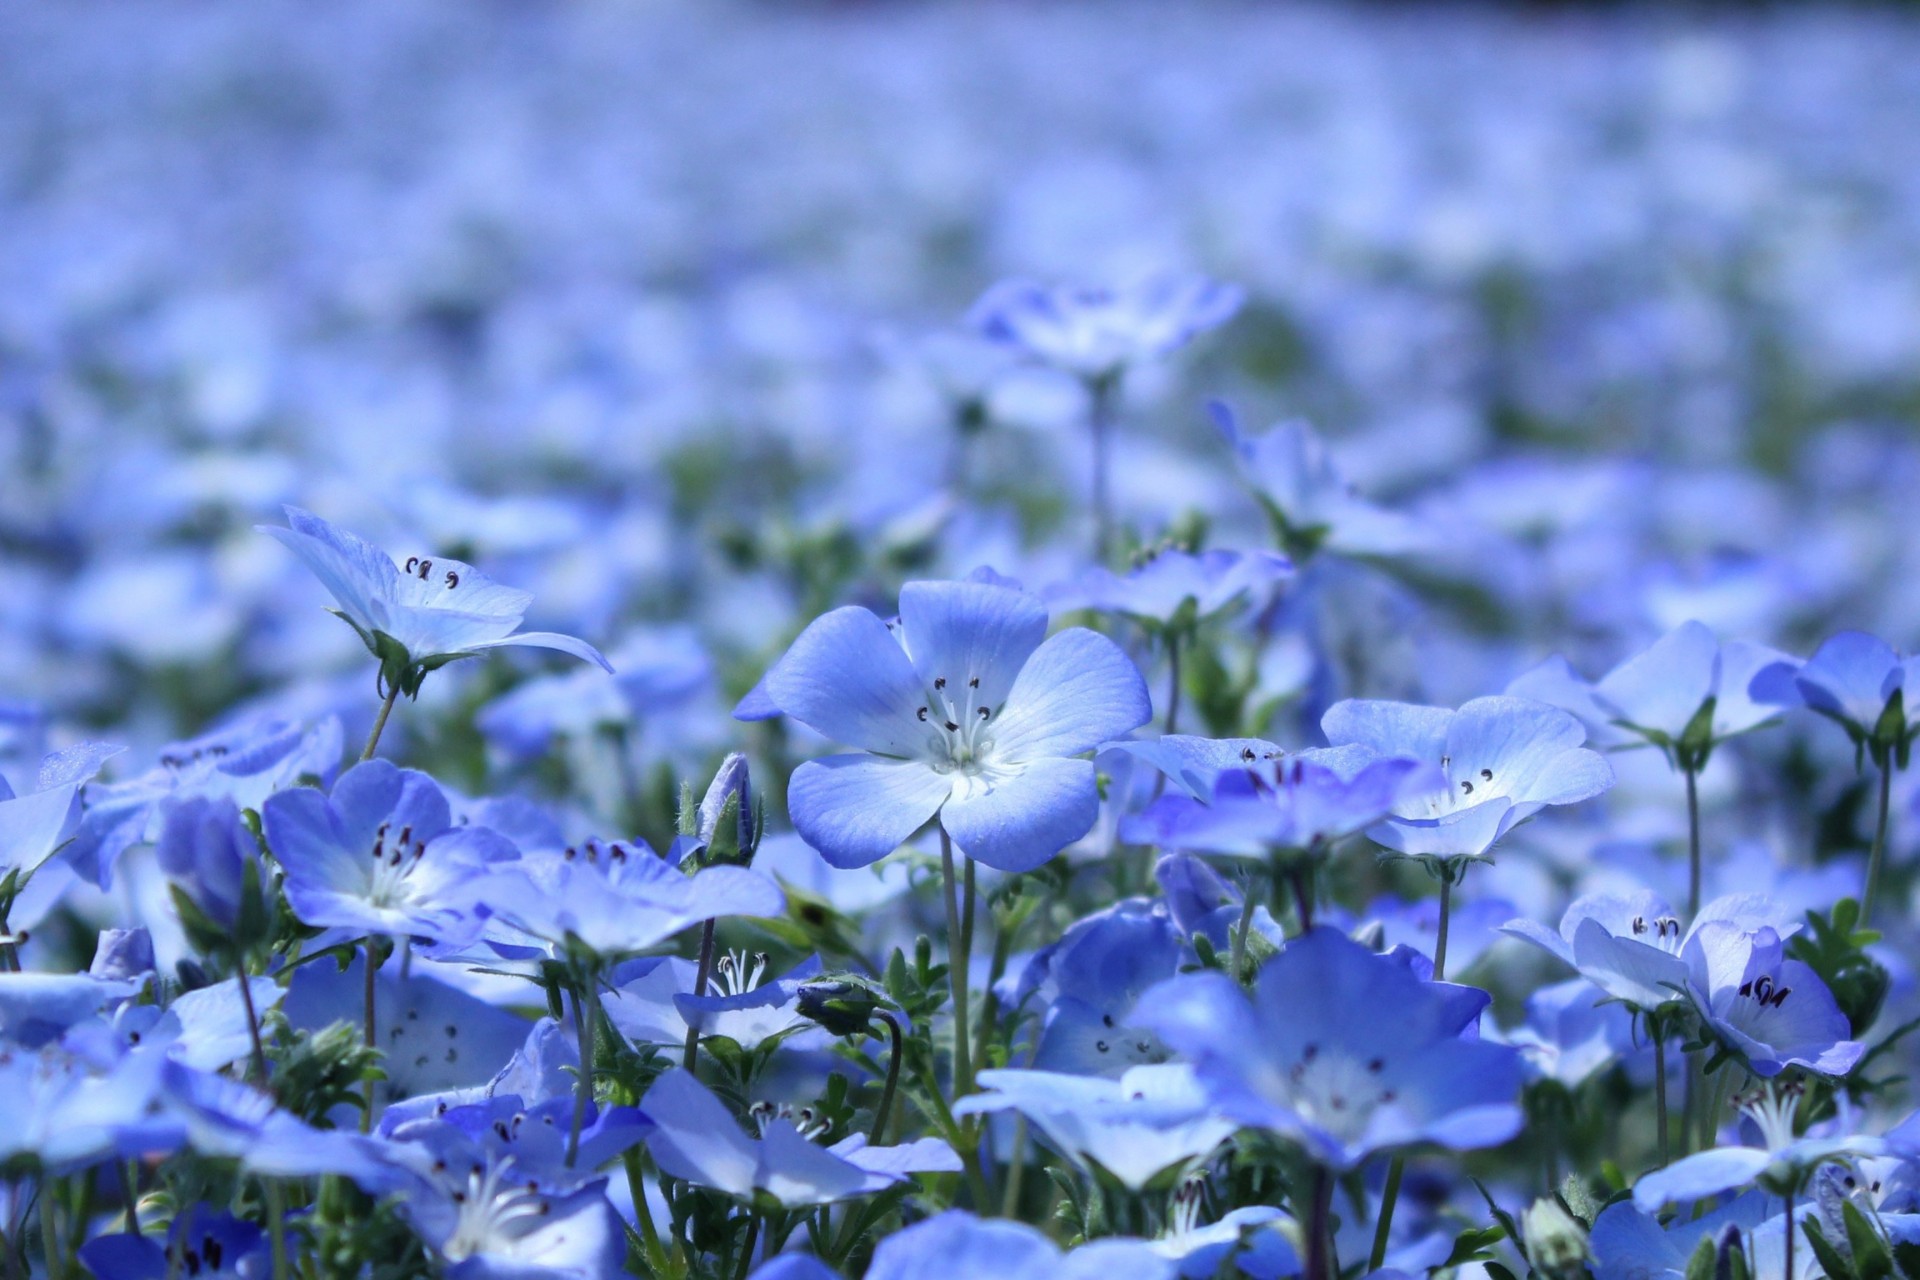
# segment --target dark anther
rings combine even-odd
[[[919,721],[924,722],[928,720],[929,716],[929,707],[923,706],[917,710],[917,717]]]
[[[563,858],[571,862],[577,858],[577,851],[574,847],[570,846],[563,851]]]
[[[1109,1052],[1110,1045],[1104,1040],[1096,1041],[1096,1050],[1103,1054]]]
[[[419,568],[419,577],[424,581],[428,579],[431,570],[432,562],[430,559],[422,559]]]
[[[1384,1059],[1376,1057],[1368,1062],[1367,1069],[1374,1074],[1379,1074],[1384,1068]]]
[[[1474,788],[1471,781],[1462,780],[1461,785],[1463,789],[1463,794],[1472,794]]]
[[[1111,1028],[1116,1024],[1112,1013],[1103,1014],[1103,1024],[1107,1027]]]
[[[1303,1047],[1302,1054],[1302,1061],[1308,1063],[1312,1062],[1317,1057],[1318,1049],[1317,1044],[1309,1043]]]
[[[956,723],[950,720],[944,722],[944,726],[947,731],[952,732],[957,731],[960,726]]]
[[[1490,782],[1493,778],[1492,770],[1483,768],[1480,772],[1482,780]]]
[[[459,583],[459,578],[457,572],[453,571],[448,571],[445,576],[446,586],[450,589],[458,588]]]
[[[419,556],[411,556],[406,560],[404,571],[408,574],[413,574],[417,571],[419,560]]]
[[[936,690],[943,690],[946,686],[947,680],[944,676],[936,678],[934,682],[934,686]]]
[[[1250,748],[1244,748],[1241,754],[1241,758],[1245,761],[1250,762],[1256,760],[1256,753]]]
[[[978,714],[983,722],[987,721],[990,717],[992,708],[983,706],[978,709]]]
[[[1632,932],[1636,934],[1643,934],[1648,930],[1644,918],[1640,916],[1635,916],[1631,923]]]
[[[975,676],[969,679],[968,683],[968,687],[972,689],[976,689],[979,687],[980,683],[979,677]]]

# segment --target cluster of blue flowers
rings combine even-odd
[[[352,0],[319,13],[268,3],[0,15],[0,177],[0,475],[0,700],[0,1279],[1067,1280],[1919,1280],[1920,784],[1911,768],[1920,541],[1903,515],[1920,466],[1917,136],[1919,25],[1862,11],[1685,23],[1241,7],[923,5],[777,14],[701,0],[445,11]]]

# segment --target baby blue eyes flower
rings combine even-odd
[[[656,1126],[646,1140],[659,1167],[670,1175],[750,1201],[766,1200],[787,1209],[822,1205],[887,1189],[914,1172],[952,1172],[961,1169],[959,1158],[942,1143],[930,1139],[900,1147],[869,1148],[859,1136],[825,1148],[811,1139],[817,1123],[807,1111],[790,1114],[767,1106],[756,1112],[763,1136],[750,1138],[722,1103],[687,1070],[675,1067],[656,1079],[639,1105]]]
[[[979,1084],[992,1092],[965,1097],[955,1104],[955,1114],[982,1114],[1014,1109],[1028,1118],[1059,1151],[1078,1162],[1099,1168],[1136,1193],[1171,1170],[1182,1169],[1214,1151],[1238,1126],[1213,1111],[1210,1100],[1185,1063],[1134,1066],[1115,1078],[1065,1074],[1036,1070],[988,1070],[980,1073]]]
[[[0,776],[0,876],[30,874],[56,852],[74,834],[80,820],[79,795],[81,787],[97,774],[105,762],[123,749],[98,743],[87,743],[46,755],[30,784],[22,778],[20,790],[10,785],[7,779]]]
[[[1846,1132],[1844,1126],[1829,1123],[1820,1127],[1831,1132],[1801,1136],[1796,1133],[1795,1117],[1803,1089],[1797,1086],[1760,1088],[1737,1100],[1744,1115],[1752,1121],[1760,1139],[1759,1146],[1725,1146],[1694,1153],[1663,1169],[1643,1175],[1634,1185],[1633,1203],[1643,1212],[1654,1213],[1673,1203],[1690,1203],[1758,1182],[1762,1189],[1781,1196],[1799,1191],[1812,1169],[1830,1161],[1880,1156],[1888,1147],[1880,1138]]]
[[[1118,1280],[1170,1280],[1176,1274],[1174,1261],[1158,1254],[1148,1242],[1121,1237],[1096,1240],[1064,1252],[1043,1233],[1027,1224],[1006,1220],[982,1220],[963,1210],[949,1210],[889,1235],[879,1243],[865,1280]]]
[[[1298,1142],[1316,1162],[1336,1172],[1352,1169],[1374,1152],[1427,1142],[1460,1150],[1497,1145],[1521,1129],[1519,1058],[1512,1048],[1468,1037],[1490,998],[1476,989],[1423,981],[1404,960],[1378,954],[1324,926],[1296,939],[1261,968],[1251,999],[1223,973],[1184,974],[1145,994],[1137,1018],[1195,1065],[1196,1075],[1223,1115],[1244,1125],[1269,1130]]]
[[[1335,704],[1323,715],[1322,729],[1334,745],[1356,744],[1381,757],[1406,757],[1437,767],[1444,786],[1396,802],[1387,819],[1368,830],[1373,840],[1408,857],[1440,860],[1486,858],[1492,846],[1513,827],[1550,805],[1571,804],[1599,794],[1613,785],[1613,772],[1602,756],[1582,746],[1586,733],[1577,719],[1566,711],[1524,698],[1496,696],[1473,699],[1455,711],[1400,702],[1349,700]]]
[[[1857,631],[1842,631],[1826,639],[1804,663],[1784,656],[1756,673],[1750,683],[1751,695],[1758,701],[1779,706],[1804,706],[1840,724],[1860,749],[1894,753],[1902,768],[1915,733],[1920,731],[1920,721],[1910,721],[1906,711],[1904,689],[1920,670],[1920,657],[1903,658],[1880,638]]]
[[[988,339],[1014,347],[1047,364],[1089,380],[1111,378],[1132,365],[1163,356],[1231,318],[1245,299],[1240,288],[1199,277],[1162,275],[1119,288],[1046,286],[1023,280],[1006,281],[989,290],[971,309],[969,320]]]
[[[255,1224],[200,1205],[189,1205],[174,1214],[164,1247],[158,1240],[135,1234],[102,1235],[89,1241],[78,1250],[80,1260],[98,1280],[168,1280],[169,1276],[187,1280],[245,1280],[270,1274],[271,1260],[267,1233]]]
[[[1073,924],[1059,942],[1032,961],[1029,980],[1051,993],[1033,1065],[1045,1070],[1116,1077],[1133,1066],[1164,1061],[1168,1054],[1158,1037],[1135,1021],[1135,1008],[1143,992],[1176,973],[1184,951],[1166,908],[1131,898]]]
[[[267,800],[262,815],[267,843],[285,871],[284,892],[297,917],[309,925],[379,936],[417,936],[444,942],[470,941],[484,920],[473,895],[491,864],[511,859],[517,850],[503,838],[480,827],[453,828],[449,805],[437,784],[427,775],[376,759],[362,763],[342,775],[328,795],[304,786],[277,793]]]
[[[864,866],[890,853],[937,813],[942,826],[966,855],[1004,871],[1024,871],[1040,865],[1093,827],[1099,803],[1093,764],[1078,756],[1147,722],[1152,710],[1139,670],[1109,639],[1084,629],[1067,629],[1047,639],[1047,610],[1038,599],[1014,589],[980,582],[914,582],[902,588],[896,628],[861,607],[840,608],[811,623],[763,680],[770,705],[830,738],[862,750],[803,763],[792,777],[787,802],[795,829],[832,864],[842,867]]]
[[[1046,593],[1047,601],[1055,611],[1090,610],[1127,616],[1163,628],[1181,621],[1206,618],[1236,605],[1268,597],[1272,589],[1292,575],[1292,564],[1286,557],[1265,551],[1244,552],[1216,548],[1196,554],[1170,548],[1153,553],[1123,576],[1097,566],[1078,578]]]
[[[1682,1280],[1689,1272],[1689,1263],[1702,1241],[1737,1241],[1746,1255],[1748,1273],[1756,1280],[1783,1280],[1785,1273],[1785,1218],[1779,1199],[1752,1191],[1696,1219],[1681,1215],[1664,1228],[1656,1217],[1626,1199],[1609,1206],[1595,1220],[1589,1238],[1595,1280]],[[1796,1230],[1794,1275],[1809,1275],[1816,1261],[1804,1230]],[[1812,1213],[1810,1205],[1800,1211]]]
[[[577,638],[550,632],[517,632],[532,594],[495,583],[468,564],[442,557],[411,556],[401,565],[363,539],[301,509],[288,506],[289,526],[258,526],[295,553],[335,598],[337,614],[350,624],[381,664],[390,685],[415,694],[423,674],[448,662],[505,646],[532,646],[559,650],[612,671],[598,649]]]
[[[1743,1059],[1756,1076],[1772,1077],[1793,1066],[1833,1076],[1846,1075],[1863,1056],[1866,1045],[1850,1039],[1850,1025],[1825,984],[1805,963],[1785,958],[1781,935],[1769,926],[1750,931],[1723,921],[1703,923],[1686,944],[1692,979],[1688,993],[1710,1034]]]

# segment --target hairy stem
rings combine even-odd
[[[954,1021],[952,1094],[956,1100],[970,1091],[972,1078],[970,1035],[970,1024],[968,1015],[970,938],[963,934],[959,878],[955,864],[951,838],[943,827],[940,834],[949,942],[949,964]],[[970,891],[972,886],[972,867],[969,859],[967,884]]]
[[[363,762],[373,759],[388,719],[400,694],[400,690],[397,685],[389,689],[385,696],[360,759]]]
[[[715,943],[716,922],[710,918],[703,925],[694,987],[691,994],[697,999],[705,996],[712,969]],[[691,1073],[696,1065],[699,1036],[698,1026],[689,1025],[683,1056],[683,1067]]]
[[[1658,1152],[1659,1167],[1666,1168],[1670,1159],[1669,1138],[1665,1029],[1656,1022],[1653,1026],[1653,1041]]]
[[[1443,981],[1445,977],[1451,908],[1451,895],[1454,873],[1450,866],[1441,875],[1439,889],[1439,913],[1434,954],[1434,982]]]
[[[1684,772],[1689,828],[1689,884],[1688,913],[1690,922],[1697,915],[1700,907],[1702,874],[1699,808],[1697,792],[1697,770],[1688,766]]]
[[[1890,752],[1883,754],[1880,763],[1876,828],[1871,850],[1861,909],[1861,922],[1864,927],[1870,927],[1884,860],[1889,823],[1891,778],[1893,767]]]
[[[1405,1169],[1405,1155],[1396,1154],[1391,1161],[1377,1212],[1377,1223],[1369,1258],[1369,1272],[1377,1272],[1383,1267],[1389,1240],[1391,1224]]]
[[[580,1135],[588,1106],[592,1098],[595,1055],[595,1014],[598,1004],[590,985],[598,979],[588,975],[581,978],[581,988],[572,993],[580,1063],[565,1159],[567,1168],[573,1167],[577,1159]]]
[[[1170,735],[1178,732],[1176,727],[1182,694],[1182,675],[1179,637],[1177,632],[1171,629],[1166,632],[1166,648],[1169,671],[1169,689],[1164,732]]]

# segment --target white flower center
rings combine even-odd
[[[923,730],[925,757],[937,773],[959,773],[968,777],[991,779],[997,772],[993,758],[994,745],[992,725],[1000,710],[981,701],[979,676],[973,675],[960,682],[945,676],[935,678],[926,702],[916,709],[916,720]]]
[[[712,986],[722,998],[736,997],[751,991],[759,986],[769,963],[769,955],[763,952],[751,955],[744,950],[730,952],[720,957],[712,976]]]
[[[1797,1085],[1765,1087],[1737,1099],[1741,1111],[1754,1122],[1768,1151],[1777,1154],[1796,1140],[1796,1113],[1803,1090]]]
[[[404,826],[396,836],[390,836],[389,824],[383,822],[378,829],[372,851],[372,860],[366,892],[369,904],[377,908],[388,908],[412,902],[414,888],[410,878],[424,856],[425,842],[413,839],[411,826]]]
[[[1286,1076],[1290,1106],[1304,1118],[1348,1144],[1363,1136],[1377,1107],[1394,1102],[1396,1091],[1381,1084],[1386,1062],[1378,1057],[1363,1061],[1341,1050],[1325,1050],[1312,1043],[1305,1045],[1299,1059]]]
[[[465,1186],[453,1191],[451,1197],[459,1210],[455,1230],[441,1249],[449,1260],[458,1261],[471,1256],[490,1254],[512,1254],[514,1245],[552,1211],[550,1203],[533,1182],[508,1182],[511,1162],[497,1162],[484,1167],[477,1166],[469,1171]]]

